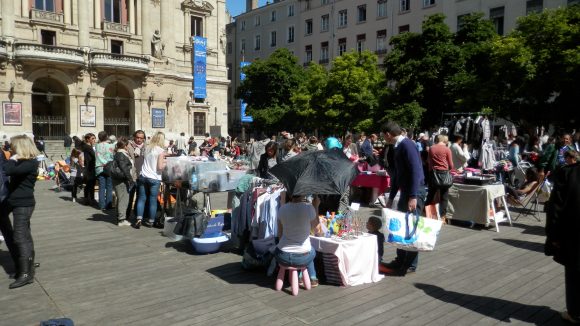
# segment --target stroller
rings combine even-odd
[[[70,191],[72,190],[73,184],[70,177],[68,173],[70,173],[71,169],[69,165],[64,160],[60,160],[55,163],[54,167],[56,174],[55,180],[56,184],[56,191],[62,191],[60,190]]]

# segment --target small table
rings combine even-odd
[[[507,220],[512,226],[511,216],[505,198],[505,189],[503,184],[496,184],[480,186],[476,185],[456,184],[449,189],[449,202],[447,218],[465,221],[473,221],[474,223],[488,225],[492,219],[496,227],[496,231],[499,232],[498,223]],[[505,217],[497,213],[494,201],[493,200],[500,197],[505,208]],[[493,214],[490,217],[490,208]]]
[[[338,259],[338,267],[343,284],[350,286],[354,286],[367,283],[372,283],[380,281],[384,276],[378,273],[379,262],[378,255],[377,239],[375,235],[363,233],[357,239],[349,240],[341,240],[329,238],[310,236],[311,246],[317,251],[335,255]]]

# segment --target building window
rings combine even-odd
[[[346,52],[347,45],[347,41],[346,38],[342,38],[338,40],[338,52],[339,56]]]
[[[276,31],[271,31],[270,36],[270,45],[271,47],[275,47],[277,44],[276,36]]]
[[[288,10],[288,17],[290,17],[294,16],[294,6],[293,4],[289,5],[288,5],[287,9],[288,8],[287,12]]]
[[[277,14],[275,10],[271,12],[271,22],[275,22],[277,19]]]
[[[311,35],[313,31],[313,23],[312,19],[308,19],[310,20],[306,20],[305,25],[306,25],[305,27],[306,35]]]
[[[194,112],[193,120],[194,128],[194,136],[204,136],[206,132],[206,113],[202,112]]]
[[[387,17],[387,1],[385,0],[378,0],[377,3],[377,17]]]
[[[228,104],[231,104],[232,102],[232,88],[230,87],[228,87]]]
[[[111,53],[118,54],[123,54],[123,42],[121,41],[115,40],[111,40]]]
[[[41,41],[43,45],[48,45],[55,46],[56,44],[56,33],[55,31],[45,30],[41,30]]]
[[[203,19],[200,17],[191,16],[191,36],[197,36],[202,37],[203,35]]]
[[[341,27],[346,27],[348,22],[347,19],[348,15],[347,10],[343,10],[339,11],[339,22],[338,26]]]
[[[430,7],[430,6],[434,6],[436,4],[436,0],[423,0],[423,8]]]
[[[240,50],[241,48],[241,53],[244,54],[246,49],[246,41],[245,39],[241,39]]]
[[[329,61],[329,55],[328,46],[328,42],[322,42],[321,45],[320,58],[319,63],[322,64],[327,64]]]
[[[327,5],[329,2],[329,0],[321,0],[321,5]]]
[[[227,45],[227,52],[228,54],[232,54],[233,50],[233,46],[232,42],[228,42]]]
[[[55,7],[54,0],[35,0],[34,3],[34,8],[38,10],[53,12],[55,12]]]
[[[255,16],[254,21],[255,26],[260,26],[261,24],[261,17],[262,16],[259,15]]]
[[[122,0],[104,0],[104,8],[105,14],[104,16],[105,20],[109,22],[122,23],[121,19],[123,10],[123,7]]]
[[[383,54],[387,53],[387,30],[385,29],[377,31],[377,35],[376,54],[380,55]]]
[[[305,63],[307,63],[311,62],[313,58],[312,55],[312,45],[307,45],[305,48]]]
[[[246,22],[247,21],[243,20],[241,22],[241,29],[243,32],[246,28]]]
[[[458,15],[457,18],[457,31],[461,30],[463,26],[465,23],[465,18],[470,14],[464,14],[462,15]]]
[[[491,8],[490,11],[489,17],[493,24],[497,33],[497,34],[502,35],[504,34],[504,19],[505,7],[501,7]]]
[[[534,13],[538,13],[542,12],[543,8],[543,0],[529,0],[527,1],[526,2],[526,15],[528,15]]]
[[[407,32],[411,31],[410,30],[410,26],[408,25],[402,25],[401,27],[400,25],[398,29],[399,33],[399,34]]]
[[[254,44],[255,42],[254,47],[254,49],[257,51],[261,50],[261,37],[260,35],[256,35],[255,37]]]
[[[228,80],[232,80],[232,64],[227,64],[227,76]]]
[[[293,43],[294,41],[294,30],[295,32],[294,26],[289,26],[288,28],[287,39],[287,43]]]
[[[322,16],[321,17],[321,32],[325,32],[329,30],[329,15],[327,14]]]
[[[367,18],[367,14],[366,5],[361,5],[357,7],[358,17],[358,21],[359,23],[366,22]]]
[[[410,0],[400,0],[400,11],[401,13],[406,12],[410,10]]]
[[[309,10],[311,9],[311,0],[305,0],[306,2],[306,8],[304,9]]]
[[[357,51],[359,54],[363,51],[365,50],[366,34],[359,34],[361,35],[357,35]]]

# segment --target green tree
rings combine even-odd
[[[324,111],[326,106],[328,79],[328,71],[321,65],[313,62],[305,69],[305,75],[304,82],[294,91],[291,99],[297,115],[302,122],[301,130],[313,130],[322,126],[320,122],[324,121]]]
[[[298,88],[303,82],[305,77],[304,69],[297,62],[297,58],[286,49],[277,49],[271,56],[264,60],[259,59],[243,69],[247,77],[237,89],[236,97],[245,101],[248,105],[248,114],[253,116],[255,125],[259,129],[266,131],[272,131],[297,128],[300,122],[294,109],[291,99],[294,90]]]
[[[384,75],[378,68],[376,55],[367,50],[360,53],[352,51],[344,54],[334,59],[328,75],[327,89],[325,93],[326,99],[322,107],[325,124],[330,132],[337,132],[349,130],[359,131],[364,130],[372,126],[376,120],[379,106],[379,101],[386,88]]]

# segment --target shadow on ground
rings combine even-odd
[[[511,320],[516,320],[537,325],[545,325],[549,323],[551,319],[556,322],[559,322],[558,312],[546,306],[542,306],[528,305],[506,300],[490,297],[474,295],[446,290],[440,287],[433,285],[421,283],[415,283],[414,286],[423,291],[427,295],[442,301],[456,305],[480,314],[483,316],[496,319],[500,322],[511,322]]]
[[[542,253],[544,252],[544,244],[535,242],[521,240],[511,239],[506,239],[496,238],[492,240],[496,241],[501,242],[514,247],[530,250]]]
[[[89,221],[104,222],[112,224],[117,225],[117,220],[114,214],[100,213],[96,213],[98,214],[93,214],[92,217],[88,218],[87,220]]]
[[[273,288],[275,281],[274,277],[265,277],[265,269],[257,269],[253,271],[244,270],[240,262],[236,262],[234,263],[230,263],[220,266],[208,269],[207,272],[230,284],[252,284],[266,288]]]
[[[522,233],[524,234],[528,234],[541,236],[545,236],[545,228],[544,223],[543,221],[541,225],[528,225],[520,223],[514,222],[513,227],[519,228],[523,229]]]

